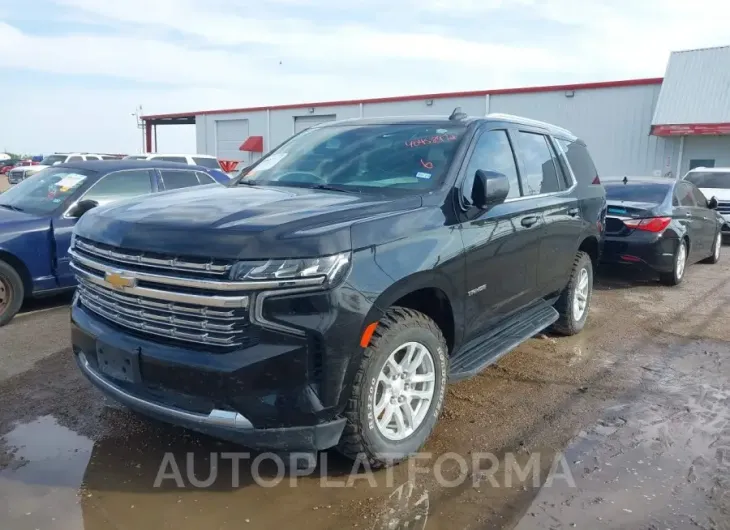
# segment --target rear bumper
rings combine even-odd
[[[601,261],[608,264],[618,264],[642,267],[660,272],[672,272],[674,265],[674,254],[679,240],[675,238],[669,238],[652,234],[650,238],[641,233],[642,239],[634,240],[631,235],[626,237],[617,237],[607,236],[604,240],[604,246]]]

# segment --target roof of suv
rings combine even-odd
[[[107,172],[128,169],[141,169],[145,168],[158,169],[171,169],[198,170],[207,172],[205,167],[176,162],[171,162],[152,160],[141,160],[123,159],[121,160],[100,160],[71,162],[55,165],[54,168],[65,168],[84,169],[101,172]]]
[[[549,123],[507,114],[493,113],[482,117],[468,116],[462,119],[452,120],[447,116],[441,115],[364,118],[356,118],[326,122],[313,126],[318,128],[342,125],[346,124],[353,125],[421,124],[445,125],[463,124],[467,125],[476,122],[488,122],[493,121],[514,123],[520,125],[530,126],[542,128],[554,135],[574,140],[578,139],[575,134],[564,128]]]

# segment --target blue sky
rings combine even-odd
[[[730,44],[726,21],[730,18],[729,2],[714,0],[455,0],[257,0],[123,0],[0,0],[0,150],[43,152],[70,150],[116,152],[136,152],[142,143],[131,114],[140,103],[146,113],[154,113],[394,95],[662,76],[670,50]],[[159,129],[160,151],[193,151],[196,145],[191,125]]]

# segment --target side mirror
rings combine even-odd
[[[716,197],[714,196],[707,202],[707,206],[709,209],[713,209],[713,210],[718,208],[718,201]]]
[[[71,217],[76,218],[80,218],[84,214],[90,210],[99,206],[99,202],[92,200],[83,200],[74,205],[68,214]]]
[[[472,192],[472,203],[477,207],[484,210],[490,206],[504,202],[508,195],[509,191],[509,180],[506,175],[495,171],[477,170],[475,175],[474,184]]]

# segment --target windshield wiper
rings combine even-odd
[[[0,207],[2,207],[15,211],[21,212],[25,211],[23,209],[16,206],[11,205],[2,203],[0,203]]]
[[[336,191],[346,193],[353,193],[351,192],[361,193],[361,190],[355,189],[349,187],[333,185],[334,184],[317,184],[319,185],[307,186],[307,188],[311,189],[331,191]]]
[[[253,180],[249,180],[243,179],[236,184],[236,185],[240,185],[255,186],[259,185],[258,183]]]

